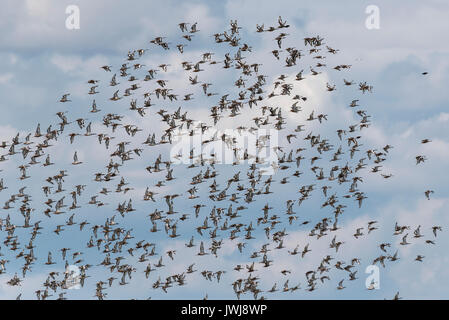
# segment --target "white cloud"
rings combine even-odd
[[[4,84],[10,81],[14,76],[15,75],[11,73],[8,73],[4,74],[0,74],[0,84]]]

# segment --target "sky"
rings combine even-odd
[[[315,266],[329,251],[330,235],[316,241],[308,237],[309,229],[298,224],[290,227],[284,245],[290,250],[310,242],[313,251],[305,261],[291,258],[284,248],[271,254],[279,266],[258,273],[266,291],[276,281],[281,289],[286,278],[279,274],[283,267],[292,270],[290,286],[300,282],[302,289],[291,293],[276,293],[265,297],[275,299],[391,299],[398,291],[403,299],[447,299],[449,253],[444,246],[449,241],[447,207],[449,203],[449,191],[446,174],[449,161],[449,92],[446,87],[449,77],[449,45],[447,41],[449,5],[448,1],[346,1],[344,5],[335,1],[64,1],[3,1],[0,16],[0,140],[9,142],[19,132],[22,139],[40,123],[43,133],[51,123],[56,128],[58,110],[67,110],[69,119],[89,116],[93,132],[100,132],[103,112],[124,113],[124,123],[133,123],[144,130],[136,135],[139,145],[151,133],[160,131],[162,127],[154,109],[147,118],[124,111],[128,102],[112,103],[107,99],[114,93],[110,87],[95,97],[102,114],[88,114],[92,100],[87,94],[87,79],[99,79],[106,84],[111,76],[99,67],[111,64],[117,71],[130,49],[149,48],[149,52],[140,61],[147,69],[163,62],[170,64],[168,73],[161,73],[171,88],[183,95],[190,92],[180,62],[198,60],[202,53],[212,50],[219,61],[228,48],[214,44],[212,35],[228,28],[230,20],[237,20],[245,40],[252,48],[251,59],[262,64],[261,69],[272,80],[281,74],[293,76],[303,68],[306,79],[298,90],[309,98],[304,107],[328,114],[329,120],[323,127],[313,124],[309,130],[335,136],[335,130],[359,119],[347,106],[352,99],[360,99],[361,107],[370,115],[371,126],[362,131],[364,145],[380,149],[389,144],[388,160],[382,164],[382,173],[394,174],[388,179],[366,172],[361,187],[368,197],[359,210],[354,202],[347,209],[341,222],[343,229],[337,234],[345,243],[335,260],[349,261],[358,256],[361,261],[356,282],[345,281],[347,289],[336,290],[337,282],[348,274],[333,271],[330,283],[312,292],[305,291],[304,272]],[[175,263],[170,264],[167,255],[163,258],[167,265],[160,275],[151,275],[149,280],[139,271],[126,286],[115,285],[107,290],[107,298],[200,299],[206,295],[211,299],[236,298],[229,284],[240,275],[231,269],[237,264],[249,264],[248,255],[265,243],[264,233],[260,231],[245,249],[246,257],[238,253],[235,242],[225,242],[218,258],[209,255],[196,263],[198,270],[227,270],[220,283],[207,281],[198,272],[189,277],[187,286],[170,288],[168,293],[152,289],[152,283],[170,272],[181,272],[195,257],[183,245],[195,232],[195,222],[188,222],[180,230],[182,237],[172,240],[164,234],[149,234],[150,224],[147,215],[162,206],[135,200],[136,214],[116,219],[135,233],[135,238],[158,243],[159,254],[176,248]],[[61,245],[84,248],[90,236],[70,227],[59,236],[49,231],[68,220],[68,213],[48,219],[44,214],[42,186],[47,175],[58,173],[57,168],[30,169],[33,178],[23,182],[17,179],[22,161],[19,156],[0,164],[0,174],[9,188],[0,192],[0,204],[23,185],[36,201],[36,221],[41,220],[46,227],[36,242],[36,255],[41,259],[20,285],[12,287],[5,283],[16,273],[21,274],[20,265],[4,245],[1,252],[9,262],[6,272],[0,275],[0,299],[15,299],[20,292],[24,298],[32,300],[51,269],[64,273],[64,264],[57,249]],[[349,64],[352,68],[344,73],[329,69],[315,77],[310,76],[307,64],[288,71],[275,61],[270,51],[276,48],[273,33],[256,34],[256,24],[275,25],[279,15],[290,24],[284,46],[304,47],[303,38],[320,35],[328,46],[339,49],[338,55],[328,55],[327,65]],[[86,194],[99,188],[91,182],[94,170],[103,170],[114,147],[107,151],[93,138],[77,137],[71,146],[65,133],[52,147],[51,160],[74,173],[67,180],[66,190],[77,184],[88,184]],[[159,152],[168,157],[169,145],[155,151],[145,149],[144,154],[120,171],[135,189],[124,195],[114,195],[104,200],[109,206],[99,208],[84,206],[76,212],[76,221],[89,220],[91,225],[103,223],[119,201],[142,197],[146,187],[164,179],[164,174],[142,175],[142,168],[154,161]],[[378,245],[383,242],[393,243],[389,253],[399,250],[400,260],[380,269],[379,290],[366,290],[364,271],[381,252]],[[83,250],[83,261],[94,265],[84,288],[68,290],[66,297],[74,299],[92,299],[95,292],[95,280],[104,276],[99,266],[103,256],[97,250]],[[273,194],[248,205],[250,214],[259,215],[267,202],[280,214],[285,211],[286,197],[299,198],[287,184],[273,187]],[[236,70],[224,71],[218,66],[200,73],[201,80],[212,82],[211,92],[231,90],[237,74]],[[193,102],[157,106],[174,112],[179,105],[193,118],[207,121],[211,100],[199,95]],[[199,31],[181,56],[173,46],[180,41],[178,22],[198,22]],[[180,164],[176,183],[162,188],[158,196],[168,193],[186,193],[191,171]],[[316,223],[325,216],[318,201],[297,209],[302,220],[309,219]],[[342,79],[346,77],[373,85],[373,93],[361,94],[343,87]],[[79,8],[79,29],[68,29],[66,8],[72,4]],[[393,235],[395,222],[410,227],[409,246],[398,245],[402,238]],[[355,240],[352,233],[372,220],[378,221],[379,230]],[[379,15],[378,28],[367,28],[368,6],[377,6]],[[308,114],[290,115],[287,108],[283,114],[291,128],[304,121]],[[149,43],[157,36],[166,36],[172,48],[167,52]],[[175,199],[176,208],[192,214],[192,200]],[[222,179],[230,178],[239,168],[223,165],[219,170]],[[220,130],[235,128],[239,120],[225,119],[220,123]],[[75,149],[84,163],[75,169],[70,164]],[[51,250],[58,264],[49,267],[42,264]],[[19,212],[5,211],[18,226],[23,220]],[[62,95],[70,92],[72,101],[67,107],[58,102]],[[425,237],[418,240],[412,238],[413,231],[419,224]],[[130,138],[121,130],[110,144]],[[442,232],[435,239],[430,227],[442,225]],[[337,83],[337,90],[331,94],[325,88],[326,83]],[[425,155],[428,159],[424,164],[416,165],[416,155]],[[243,123],[251,121],[252,113],[241,116]],[[424,194],[427,189],[434,190],[429,201]],[[424,256],[423,262],[413,261],[418,253]],[[277,100],[278,105],[290,104],[282,97]],[[433,239],[437,245],[425,244],[423,239]],[[126,260],[137,265],[138,255]],[[283,174],[279,172],[272,177],[279,181]],[[207,189],[204,185],[199,193],[206,195]],[[213,206],[212,200],[204,199],[206,205]],[[431,139],[430,143],[422,144],[421,139]]]

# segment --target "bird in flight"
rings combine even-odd
[[[280,16],[273,23],[258,24],[252,32],[272,38],[268,62],[255,60],[260,56],[246,37],[249,33],[233,19],[226,29],[209,37],[211,45],[198,51],[197,35],[206,33],[200,21],[180,22],[177,36],[156,35],[138,48],[130,49],[119,64],[98,66],[102,76],[83,82],[92,103],[75,111],[68,92],[59,99],[57,119],[41,132],[40,124],[25,136],[19,133],[0,145],[3,151],[0,162],[15,164],[4,168],[15,174],[14,181],[8,174],[0,179],[0,196],[5,196],[0,228],[4,244],[0,253],[0,274],[12,275],[6,285],[18,287],[37,269],[45,271],[46,279],[34,292],[41,301],[51,297],[65,299],[73,285],[89,288],[92,297],[103,300],[114,290],[148,282],[148,287],[167,297],[175,287],[187,287],[198,273],[209,286],[227,283],[237,298],[247,295],[257,300],[267,296],[317,291],[332,283],[340,291],[358,281],[360,257],[352,257],[345,263],[340,256],[386,226],[375,220],[364,221],[354,228],[342,223],[348,214],[365,211],[366,202],[374,201],[362,189],[363,182],[372,176],[386,182],[396,178],[384,164],[394,150],[392,145],[371,146],[363,134],[373,121],[364,106],[363,95],[373,93],[373,86],[366,81],[349,80],[351,66],[331,43],[318,35],[298,39],[289,23]],[[433,240],[423,240],[419,225],[415,230],[413,239],[407,240],[409,226],[395,224],[394,235],[402,238],[398,245],[392,242],[370,243],[381,255],[372,259],[384,267],[399,260],[397,248],[422,241],[433,244],[442,227],[432,225]],[[349,98],[340,106],[354,115],[352,119],[336,128],[330,123],[340,112],[311,103],[303,86],[320,78],[322,94],[331,98],[343,91]],[[215,262],[218,257],[227,259],[231,251],[239,257],[232,266]],[[263,270],[275,270],[280,279],[263,279]],[[284,290],[278,290],[276,284],[265,287],[265,280],[281,280]],[[278,259],[278,253],[287,252],[293,264]],[[305,234],[303,239],[289,242],[298,230]],[[415,159],[417,165],[425,162],[427,157],[419,154]],[[243,137],[250,137],[252,144],[241,143]],[[329,244],[319,250],[322,237]],[[433,190],[427,190],[424,194],[429,201]],[[12,183],[20,183],[20,188],[13,191]],[[414,260],[425,263],[423,254]],[[50,251],[41,249],[50,241]],[[431,143],[431,139],[422,139],[421,144]],[[70,163],[63,155],[73,155]],[[189,141],[199,138],[194,147]]]

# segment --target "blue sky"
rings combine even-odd
[[[284,243],[289,251],[299,243],[301,248],[309,241],[313,251],[307,260],[292,259],[285,250],[272,254],[280,266],[260,271],[261,285],[267,291],[275,281],[280,289],[287,278],[279,273],[284,267],[292,270],[290,286],[300,282],[302,289],[293,293],[265,295],[269,299],[375,299],[392,298],[398,290],[405,299],[446,299],[449,282],[447,243],[449,191],[446,172],[449,161],[449,92],[446,87],[449,80],[449,45],[447,41],[449,5],[448,1],[348,1],[343,4],[333,1],[80,1],[30,1],[3,1],[0,16],[0,140],[8,141],[20,131],[22,139],[40,123],[43,132],[58,121],[56,112],[68,109],[68,118],[89,117],[94,132],[102,132],[101,119],[104,114],[88,115],[91,102],[86,81],[93,78],[107,84],[111,76],[98,67],[108,64],[118,69],[130,49],[151,48],[142,61],[148,69],[163,62],[178,66],[182,59],[198,60],[201,53],[212,50],[220,60],[228,48],[214,44],[212,35],[227,28],[230,20],[237,19],[245,42],[253,47],[252,60],[262,63],[261,69],[273,80],[281,74],[295,74],[301,67],[289,71],[279,66],[270,53],[276,46],[273,34],[256,34],[256,24],[274,25],[280,14],[290,25],[285,45],[303,47],[303,37],[321,35],[330,46],[340,50],[339,54],[326,58],[327,65],[350,64],[352,68],[344,74],[329,70],[315,78],[309,77],[300,89],[310,97],[307,105],[330,115],[325,127],[310,126],[312,131],[328,135],[358,118],[346,107],[352,99],[360,99],[361,106],[371,117],[372,124],[362,132],[364,146],[380,149],[387,144],[394,146],[382,168],[382,173],[393,173],[393,177],[387,180],[378,175],[364,173],[361,188],[368,196],[360,210],[353,202],[340,221],[343,228],[337,237],[347,241],[335,259],[348,262],[355,257],[361,258],[357,281],[345,281],[346,289],[336,290],[337,283],[348,274],[332,270],[330,283],[313,292],[305,292],[304,272],[317,265],[322,257],[331,253],[328,247],[331,236],[316,240],[307,236],[310,228],[298,225],[291,227]],[[236,242],[226,242],[219,257],[201,257],[196,266],[199,270],[227,270],[220,284],[209,282],[196,273],[189,277],[187,286],[171,288],[168,294],[150,288],[153,282],[174,272],[182,272],[195,257],[196,249],[189,251],[183,246],[201,220],[188,222],[180,229],[182,237],[171,241],[165,234],[157,235],[147,233],[151,225],[147,216],[157,208],[166,210],[164,201],[156,204],[140,201],[146,186],[152,186],[164,177],[164,172],[143,177],[141,169],[154,161],[159,152],[168,158],[168,146],[144,151],[144,155],[120,171],[135,188],[126,195],[113,195],[103,200],[110,205],[101,209],[84,205],[100,186],[91,182],[94,172],[102,170],[117,142],[130,137],[119,131],[110,151],[100,151],[95,137],[79,137],[69,146],[67,136],[71,126],[51,149],[52,160],[59,166],[42,169],[29,168],[33,178],[21,183],[17,166],[23,162],[18,154],[14,159],[0,164],[0,174],[9,188],[0,193],[0,204],[23,185],[33,197],[37,220],[42,220],[47,231],[68,220],[68,213],[48,219],[42,214],[44,197],[41,188],[46,177],[65,167],[73,173],[64,185],[67,190],[80,183],[88,184],[82,208],[76,211],[76,221],[89,220],[91,225],[102,224],[119,202],[133,198],[137,213],[118,219],[124,228],[133,229],[136,243],[139,239],[158,243],[159,254],[174,248],[178,251],[173,264],[165,254],[166,268],[145,280],[142,272],[137,272],[129,285],[107,288],[108,298],[202,298],[207,293],[210,298],[235,298],[229,283],[242,275],[231,270],[237,264],[250,264],[248,256],[266,241],[263,231],[255,233],[257,239],[250,242],[241,256],[236,249]],[[104,256],[94,249],[83,249],[90,237],[90,232],[79,233],[76,227],[67,227],[60,237],[51,232],[43,232],[36,241],[36,254],[39,259],[20,287],[10,287],[6,283],[20,267],[12,252],[2,246],[2,252],[10,262],[5,273],[0,275],[0,298],[11,299],[22,293],[22,298],[32,298],[50,270],[64,271],[64,265],[57,250],[60,246],[79,247],[84,253],[84,263],[99,264]],[[136,136],[139,144],[151,133],[162,129],[154,110],[165,108],[173,112],[180,105],[194,119],[206,119],[211,100],[200,96],[192,102],[158,106],[143,119],[127,112],[128,102],[110,103],[111,88],[107,88],[95,97],[99,108],[105,111],[125,114],[124,123],[134,123],[145,130]],[[380,289],[370,291],[365,288],[365,269],[381,252],[377,245],[383,242],[392,242],[391,254],[398,248],[400,260],[380,269]],[[156,36],[165,36],[172,45],[180,41],[180,21],[198,22],[199,31],[180,57],[173,47],[168,53],[148,43]],[[285,211],[286,198],[298,199],[299,195],[290,185],[277,185],[273,194],[248,205],[248,214],[259,215],[267,201],[279,215]],[[234,71],[225,72],[216,67],[200,74],[222,93],[230,90],[238,73]],[[67,292],[69,298],[93,298],[95,281],[105,278],[102,268],[94,267],[84,288]],[[185,193],[191,176],[189,169],[176,167],[176,183],[161,189],[158,197],[166,193]],[[312,200],[308,205],[296,207],[301,220],[310,219],[313,225],[327,214],[318,208],[321,202]],[[187,94],[191,88],[185,88],[186,75],[176,67],[162,75],[177,92]],[[65,26],[67,5],[77,5],[80,10],[80,30],[68,30]],[[344,76],[373,86],[373,93],[363,95],[342,86]],[[379,6],[380,29],[368,30],[365,25],[367,5]],[[400,237],[393,236],[395,222],[410,226],[410,246],[399,246]],[[371,220],[378,220],[379,230],[356,240],[351,234]],[[240,168],[224,165],[219,167],[221,186]],[[175,207],[186,213],[193,213],[193,201],[184,198],[175,200]],[[437,237],[435,246],[425,244],[423,239],[432,239],[431,226],[441,225],[444,231]],[[83,165],[75,169],[71,165],[73,150],[77,150]],[[73,101],[68,107],[58,102],[62,94],[69,92]],[[50,267],[44,265],[48,251],[52,251],[57,264]],[[413,231],[419,224],[425,237],[418,241],[412,238]],[[10,210],[11,219],[18,225],[23,224],[21,214]],[[418,167],[415,163],[415,155],[425,154],[429,160]],[[305,120],[288,114],[287,108],[288,127]],[[325,90],[326,82],[338,84],[336,92],[331,94]],[[235,126],[238,122],[223,120],[221,130]],[[429,201],[423,194],[428,188],[436,191]],[[418,253],[426,257],[422,263],[413,260]],[[250,114],[244,114],[243,123],[251,121]],[[430,138],[432,143],[422,145],[420,140]],[[208,189],[205,184],[199,193],[205,195]],[[284,176],[279,173],[272,178],[278,181]],[[131,256],[127,262],[139,265]],[[25,230],[17,230],[16,234],[26,234]],[[290,103],[279,99],[279,105]],[[297,185],[313,183],[306,180]],[[158,257],[149,260],[157,264]],[[206,199],[208,206],[215,205]]]

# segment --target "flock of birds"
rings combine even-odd
[[[360,258],[354,257],[348,264],[338,258],[347,243],[335,235],[343,215],[350,206],[362,207],[367,195],[359,188],[365,174],[379,175],[388,180],[393,175],[382,170],[392,145],[369,148],[362,143],[362,132],[371,125],[370,114],[360,108],[358,98],[349,102],[348,106],[358,120],[329,134],[320,131],[333,116],[308,109],[308,97],[294,93],[304,80],[321,75],[327,68],[327,56],[337,56],[339,50],[328,46],[320,36],[303,38],[303,48],[285,47],[289,24],[280,17],[275,26],[256,25],[256,33],[275,35],[270,65],[282,64],[289,74],[263,75],[261,63],[249,62],[253,48],[242,40],[241,26],[231,20],[229,29],[213,35],[214,42],[228,51],[220,59],[217,52],[205,52],[195,61],[181,61],[181,67],[189,82],[176,92],[164,77],[174,66],[168,63],[158,64],[149,69],[142,61],[148,51],[176,52],[181,58],[200,31],[197,23],[180,23],[181,41],[174,46],[161,35],[150,41],[152,48],[130,50],[121,66],[117,70],[111,65],[100,66],[109,80],[87,80],[92,103],[84,118],[70,118],[69,114],[75,107],[69,92],[59,98],[62,110],[57,113],[58,121],[42,133],[40,125],[24,137],[19,134],[0,145],[7,153],[0,155],[0,163],[18,163],[20,189],[10,194],[3,207],[0,222],[3,246],[0,250],[0,274],[10,275],[6,285],[19,287],[33,269],[46,270],[46,279],[35,292],[37,299],[66,299],[69,281],[74,275],[67,267],[72,264],[79,268],[78,280],[82,287],[89,282],[93,288],[92,296],[102,300],[108,296],[108,288],[128,285],[136,273],[144,274],[150,288],[170,294],[170,288],[187,285],[192,274],[200,274],[207,281],[229,281],[237,298],[247,294],[257,299],[265,299],[275,292],[313,291],[331,284],[331,270],[336,271],[335,289],[343,291],[351,281],[356,280]],[[204,134],[227,120],[237,121],[239,117],[247,120],[234,130],[251,132],[260,129],[278,130],[281,141],[274,149],[279,163],[264,163],[263,159],[243,148],[237,148],[233,136],[215,133],[204,145],[218,141],[224,142],[234,155],[233,165],[220,167],[215,154],[204,154],[190,149],[190,166],[173,165],[173,160],[154,151],[159,146],[170,146],[181,129],[192,135],[199,131]],[[138,172],[148,186],[138,199],[130,198],[110,206],[116,195],[127,196],[137,192],[123,172],[128,165],[145,156],[146,152],[153,157],[152,162]],[[237,264],[230,270],[200,270],[204,257],[218,257],[225,243],[231,243],[245,262]],[[432,226],[432,237],[420,227],[395,224],[393,233],[401,239],[400,246],[407,246],[412,240],[434,245],[442,226]],[[97,139],[96,149],[82,152],[74,150],[71,164],[53,162],[52,146]],[[107,162],[101,171],[89,173],[91,181],[70,186],[67,181],[89,163],[89,156],[97,152],[109,154]],[[108,107],[94,99],[101,92],[110,92],[109,104],[115,104],[136,118],[159,117],[160,132],[152,132],[154,127],[138,127],[128,115],[108,112]],[[222,94],[201,76],[212,67],[236,76],[229,92]],[[283,251],[296,260],[296,267],[304,272],[304,280],[290,279],[291,270],[277,264],[270,256],[277,251]],[[177,105],[190,103],[196,98],[210,103],[208,119],[201,123],[189,117],[187,108]],[[328,239],[330,252],[314,252],[324,256],[314,268],[303,270],[301,264],[320,238]],[[383,267],[400,259],[391,242],[378,244],[380,254],[371,262]],[[38,200],[44,209],[36,209],[28,189],[35,189],[39,182],[32,182],[31,172],[49,172],[54,172],[44,179],[41,191],[45,200]],[[284,242],[289,232],[308,229],[308,242],[288,248]],[[360,94],[370,93],[374,88],[365,81],[357,82],[344,78],[341,85]],[[379,229],[378,221],[373,220],[356,229],[353,235],[354,241]],[[191,254],[187,266],[177,259],[180,249],[166,249],[158,243],[171,244],[185,239],[183,254]],[[259,269],[272,270],[284,279],[283,284],[263,285],[271,279],[260,279]],[[36,244],[38,238],[51,233],[58,237],[45,252]],[[99,224],[78,218],[85,209],[93,216],[101,208],[104,222]],[[324,217],[301,210],[307,202],[317,203]],[[78,233],[70,248],[62,246],[68,229]],[[329,72],[346,74],[352,65],[340,64],[328,68]],[[148,226],[145,238],[138,239],[133,230],[144,223]],[[285,206],[268,204],[269,197],[288,197]],[[260,136],[256,142],[258,149],[268,146],[269,136]],[[297,66],[306,58],[312,62],[307,72]],[[8,193],[8,182],[0,179],[0,194]],[[94,130],[89,114],[103,118]],[[261,168],[264,164],[272,167],[276,174],[266,175]],[[325,90],[331,95],[338,87],[327,82]],[[65,222],[50,230],[52,222],[61,217]],[[175,265],[184,271],[168,272],[166,265]],[[418,154],[415,164],[420,165],[428,159]],[[230,167],[242,169],[224,176]],[[425,190],[425,197],[430,198],[434,190]],[[264,242],[254,252],[249,250],[260,242]],[[131,218],[141,213],[145,218],[137,220]],[[245,117],[250,114],[256,114],[249,122]],[[283,186],[287,188],[281,195],[277,191]],[[416,261],[423,261],[424,255],[417,255]],[[164,109],[155,110],[155,105],[164,105]],[[273,103],[277,98],[289,102]],[[430,139],[423,139],[422,144],[431,143]],[[294,129],[288,129],[294,118]],[[93,269],[101,271],[89,276]],[[85,206],[80,199],[89,199]],[[368,290],[376,289],[372,282]],[[79,239],[88,238],[87,244]],[[90,187],[94,192],[86,194]],[[182,170],[182,176],[175,175]]]

